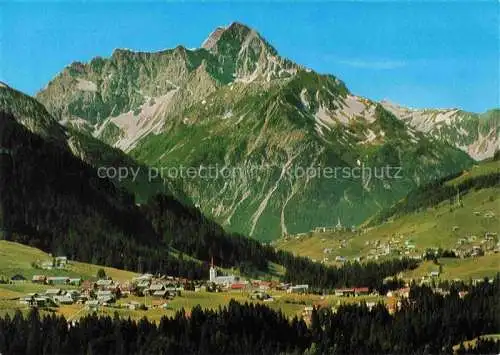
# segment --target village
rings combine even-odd
[[[8,282],[12,284],[21,284],[29,282],[49,287],[42,293],[30,293],[18,299],[20,304],[39,308],[78,304],[85,305],[89,310],[116,305],[118,300],[123,300],[131,296],[143,298],[143,302],[132,301],[120,303],[120,307],[133,310],[140,309],[147,309],[147,305],[153,308],[168,308],[168,301],[180,296],[182,291],[201,292],[216,292],[244,291],[249,293],[249,299],[269,302],[274,300],[266,291],[273,290],[294,294],[308,293],[309,285],[293,285],[275,281],[247,280],[235,275],[219,275],[217,268],[212,262],[207,280],[191,280],[184,278],[162,275],[144,274],[125,281],[118,281],[105,276],[104,271],[98,273],[96,280],[86,280],[64,276],[47,276],[43,274],[36,274],[29,280],[20,274],[13,275]],[[56,257],[51,261],[45,261],[40,263],[41,270],[63,270],[68,264],[67,256]]]
[[[282,246],[292,241],[298,243],[304,242],[318,235],[321,236],[317,242],[317,248],[321,248],[321,253],[312,253],[317,257],[309,257],[315,262],[320,262],[324,264],[340,264],[350,261],[357,262],[383,260],[389,258],[401,258],[405,257],[420,260],[426,259],[432,255],[438,257],[445,253],[445,257],[454,257],[464,259],[500,253],[500,240],[497,232],[488,231],[481,235],[466,233],[462,233],[459,226],[453,225],[450,232],[453,236],[449,239],[455,243],[445,250],[439,247],[426,246],[418,245],[414,236],[395,233],[385,238],[376,238],[365,240],[361,245],[359,242],[360,236],[369,234],[370,230],[343,226],[340,219],[335,227],[318,227],[307,233],[289,234],[282,236],[281,240],[274,244],[284,243]],[[483,213],[475,211],[474,216],[491,219],[495,215],[490,211]],[[331,233],[328,237],[321,233]]]
[[[95,278],[84,279],[66,276],[47,276],[42,272],[56,269],[63,273],[71,264],[67,257],[56,257],[51,261],[36,262],[32,264],[43,271],[38,274],[33,275],[30,280],[19,274],[14,275],[8,280],[2,280],[12,285],[35,285],[39,286],[36,292],[30,292],[16,298],[19,307],[34,308],[45,310],[69,309],[73,312],[70,318],[94,312],[112,312],[118,310],[122,312],[142,312],[149,317],[152,313],[159,316],[166,314],[170,311],[179,310],[180,304],[188,310],[195,305],[194,300],[197,294],[206,299],[207,308],[218,305],[223,305],[233,298],[241,302],[260,302],[268,304],[272,308],[289,310],[288,314],[302,316],[307,320],[314,307],[330,307],[335,310],[339,305],[347,303],[365,303],[369,309],[379,303],[384,304],[390,312],[394,312],[403,299],[409,297],[409,282],[405,283],[404,287],[381,294],[377,291],[361,285],[355,287],[337,288],[321,294],[313,293],[308,284],[295,285],[274,280],[247,279],[240,276],[229,274],[222,275],[219,269],[212,262],[207,280],[192,280],[165,275],[141,274],[127,280],[115,280],[105,275],[104,270],[99,270]],[[433,271],[417,282],[432,286],[436,292],[447,294],[444,290],[438,286],[439,272]],[[474,283],[482,282],[482,279],[476,279]]]

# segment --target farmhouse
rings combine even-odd
[[[287,293],[304,293],[308,291],[309,287],[307,284],[302,284],[304,285],[299,285],[291,286],[291,287],[287,289]]]
[[[50,307],[55,305],[53,301],[49,298],[41,296],[42,297],[37,297],[33,298],[31,304],[30,302],[30,306],[35,307],[43,308],[44,307]]]
[[[158,291],[162,291],[165,290],[165,286],[164,285],[159,283],[154,283],[156,284],[151,284],[148,289],[145,290],[147,293],[152,294]]]
[[[89,292],[94,289],[95,284],[91,281],[90,280],[86,280],[82,282],[81,288],[84,292],[85,291]]]
[[[340,289],[335,289],[335,296],[341,297],[350,296],[354,296],[355,294],[354,288],[344,288]]]
[[[142,275],[141,275],[132,279],[133,282],[139,283],[145,281],[151,282],[150,281],[152,280],[153,276],[152,274],[144,274]]]
[[[47,284],[52,285],[63,285],[68,283],[69,281],[69,277],[64,277],[48,277],[47,280]]]
[[[262,300],[270,299],[271,297],[270,295],[264,292],[260,291],[254,291],[250,296],[251,299]]]
[[[197,292],[206,291],[207,289],[205,285],[201,285],[199,286],[195,286],[195,290],[193,291]]]
[[[114,287],[114,283],[113,280],[109,279],[100,279],[95,283],[98,288],[102,290],[112,288]]]
[[[34,298],[40,296],[36,293],[30,293],[23,297],[20,297],[19,299],[19,303],[22,304],[26,305],[30,305],[32,301]]]
[[[252,280],[252,287],[255,287],[260,289],[261,290],[269,290],[271,287],[271,282],[268,281]]]
[[[110,303],[115,301],[115,296],[112,291],[106,290],[101,290],[97,292],[97,299],[99,302],[100,303]]]
[[[169,291],[163,289],[163,290],[154,291],[151,295],[156,298],[167,298],[169,294]]]
[[[91,310],[97,310],[99,305],[99,301],[97,300],[89,300],[84,304]]]
[[[56,303],[63,304],[73,304],[74,302],[73,298],[70,295],[66,294],[67,295],[62,295],[54,296],[53,299]]]
[[[68,290],[66,293],[66,295],[70,296],[73,300],[75,300],[79,299],[81,295],[79,291],[75,290]]]
[[[473,246],[473,250],[472,251],[471,256],[475,257],[479,256],[483,256],[484,254],[484,252],[480,246]]]
[[[48,278],[44,275],[34,275],[32,278],[32,282],[35,283],[45,284],[47,279]]]
[[[26,280],[27,279],[23,276],[19,274],[15,274],[17,275],[12,276],[10,280],[11,280],[11,283],[24,283]]]
[[[354,288],[354,293],[356,296],[363,295],[368,295],[369,293],[369,288],[367,287],[357,287],[359,288]]]
[[[68,261],[66,256],[59,256],[54,258],[54,264],[56,268],[64,268],[67,264]]]
[[[82,279],[80,278],[70,278],[68,282],[71,285],[76,286],[80,286],[82,282]]]
[[[45,296],[51,297],[61,295],[61,289],[47,289],[45,293],[47,295]]]
[[[230,288],[234,290],[243,290],[246,286],[246,284],[242,283],[233,283]]]
[[[53,267],[53,261],[45,261],[41,263],[41,268],[47,270],[51,270]]]
[[[131,301],[125,305],[129,308],[128,309],[132,310],[141,309],[139,308],[144,307],[144,305],[136,301]]]
[[[56,306],[56,305],[52,300],[52,299],[46,296],[39,296],[38,294],[34,293],[33,294],[29,294],[25,297],[20,298],[20,303],[23,304],[27,305],[30,307],[42,308]]]
[[[120,290],[123,295],[128,295],[135,291],[136,288],[135,285],[128,281],[126,282],[121,284],[120,286]]]
[[[81,294],[77,297],[76,301],[78,304],[82,304],[88,301],[89,299],[89,297],[88,296],[84,294]]]

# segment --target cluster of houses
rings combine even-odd
[[[333,261],[339,263],[343,263],[350,261],[360,262],[363,260],[378,260],[381,258],[393,255],[415,258],[419,259],[421,257],[417,252],[416,245],[411,239],[403,240],[403,236],[399,235],[394,235],[389,241],[373,240],[365,241],[365,246],[370,248],[366,255],[362,255],[351,257],[339,255],[333,257],[329,256],[334,253],[336,249],[339,249],[338,253],[342,254],[342,250],[349,246],[350,239],[343,239],[338,241],[338,245],[324,248],[323,251],[324,257],[321,263],[327,263]],[[322,242],[327,241],[323,237]]]
[[[343,263],[348,261],[377,260],[390,256],[408,257],[419,260],[425,257],[423,250],[419,250],[415,242],[410,238],[396,232],[389,240],[369,240],[365,242],[365,247],[369,250],[361,256],[351,257],[342,255],[342,249],[347,248],[351,239],[331,240],[334,244],[328,246],[323,249],[323,259],[318,261],[325,263]],[[456,243],[456,247],[452,250],[456,256],[461,258],[476,257],[482,256],[488,254],[500,252],[500,241],[497,232],[485,232],[483,237],[472,235],[459,238]],[[344,227],[340,222],[334,227],[317,227],[312,232],[330,232],[349,231],[349,228]],[[286,241],[293,237],[298,240],[312,235],[311,232],[283,236],[284,240]],[[487,218],[492,218],[496,215],[490,211],[484,212],[474,212],[475,215]],[[452,231],[459,234],[460,228],[457,226],[453,226]],[[356,231],[356,228],[351,228],[352,232],[361,232],[365,234],[366,230]],[[320,240],[325,243],[326,238]],[[317,262],[316,258],[311,261]]]
[[[148,297],[165,301],[179,295],[184,288],[179,285],[178,279],[172,278],[156,278],[149,274],[145,274],[123,283],[110,279],[100,279],[96,281],[87,280],[83,281],[79,278],[71,278],[62,276],[54,277],[48,277],[44,275],[37,275],[33,276],[32,281],[34,283],[55,286],[42,293],[32,293],[20,298],[19,303],[35,307],[48,307],[60,305],[75,304],[84,304],[91,308],[95,308],[99,306],[106,306],[116,302],[119,298],[128,296],[132,294],[143,297]],[[63,286],[76,287],[63,290]]]
[[[365,245],[370,247],[369,252],[368,250],[367,260],[377,260],[383,257],[391,255],[395,255],[416,258],[422,257],[417,253],[417,248],[415,242],[411,238],[407,239],[402,235],[398,234],[394,234],[388,241],[374,240],[365,242]]]
[[[72,278],[64,276],[52,276],[38,275],[34,275],[31,281],[34,283],[49,285],[61,285],[80,286],[81,282],[82,282],[81,278]],[[23,275],[19,274],[15,274],[10,278],[9,283],[15,284],[29,282]]]
[[[338,220],[337,224],[333,227],[316,227],[312,232],[320,233],[331,232],[345,232],[349,231],[353,233],[357,231],[356,227],[354,225],[350,227],[344,226],[341,222],[340,218],[338,218]]]
[[[466,237],[462,237],[457,240],[455,248],[453,250],[456,255],[461,258],[476,257],[482,256],[489,253],[500,253],[500,241],[496,232],[486,232],[482,238],[478,238],[478,236],[474,235],[470,235]]]
[[[355,233],[360,231],[353,225],[350,227],[343,225],[340,218],[338,218],[338,223],[334,226],[326,226],[316,227],[309,232],[305,232],[294,234],[289,234],[285,233],[281,236],[286,241],[293,237],[298,240],[304,237],[310,236],[314,233],[323,233],[348,232]]]
[[[345,288],[335,289],[334,292],[335,296],[340,297],[348,297],[352,296],[355,297],[365,295],[370,295],[370,291],[368,287],[353,287],[351,288]],[[377,293],[373,292],[372,291],[372,295],[378,295]]]
[[[420,260],[425,257],[426,251],[422,251],[418,249],[414,241],[410,238],[406,239],[403,235],[395,234],[388,241],[374,240],[365,241],[365,246],[370,247],[365,260],[376,260],[391,255],[393,256],[408,257]],[[496,253],[500,252],[500,242],[497,233],[493,232],[486,232],[481,239],[476,236],[472,235],[465,238],[459,238],[454,249],[452,249],[456,256],[461,258],[476,257],[482,256],[489,253]],[[335,257],[335,262],[347,262],[348,258],[340,255]],[[324,254],[331,254],[334,248],[325,248],[323,251]],[[350,258],[354,261],[359,261],[363,259],[362,255],[361,257]],[[345,247],[346,241],[341,241],[339,248]],[[430,248],[437,253],[438,248]],[[329,260],[326,256],[324,262]]]
[[[63,269],[67,266],[68,262],[68,258],[65,256],[57,256],[59,257],[55,257],[51,260],[43,261],[36,265],[39,267],[45,270],[59,269]]]
[[[20,304],[41,308],[48,307],[53,307],[59,305],[67,305],[77,303],[83,303],[88,299],[79,292],[80,291],[74,290],[64,290],[57,288],[52,289],[48,289],[42,293],[30,293],[25,296],[20,298],[19,301]]]
[[[410,296],[410,288],[407,283],[406,286],[395,290],[388,291],[382,304],[386,307],[390,314],[395,313],[402,305],[403,299],[408,299]],[[374,292],[370,293],[368,288],[364,287],[355,287],[353,288],[344,288],[335,290],[335,296],[340,297],[355,297],[365,295],[378,296],[378,293]],[[338,310],[338,306],[342,304],[342,301],[338,301],[337,306],[331,306],[324,302],[305,306],[302,312],[302,315],[306,322],[311,320],[312,312],[314,308],[319,309],[326,307],[330,307],[334,313]],[[445,296],[451,292],[440,287],[433,287],[432,290],[436,293]],[[365,302],[365,299],[359,302],[364,302],[369,310],[376,306],[381,300],[376,302],[370,301]],[[469,293],[466,291],[460,291],[458,294],[460,298],[464,298]],[[475,285],[485,281],[481,279],[473,280],[472,284]],[[462,280],[454,280],[458,282]],[[490,284],[493,280],[489,280]]]
[[[82,282],[82,278],[72,278],[65,276],[51,276],[39,275],[35,275],[31,278],[33,283],[50,285],[61,285],[80,286]]]

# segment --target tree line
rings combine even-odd
[[[461,300],[457,288],[452,287],[447,295],[436,294],[429,286],[411,286],[409,298],[402,300],[399,310],[391,315],[385,307],[379,304],[370,310],[364,305],[344,305],[334,312],[329,309],[322,309],[313,312],[311,323],[315,353],[348,354],[354,353],[373,354],[452,354],[454,346],[478,337],[483,334],[497,334],[500,329],[499,311],[500,279],[498,274],[493,283],[486,281],[470,289],[469,293]],[[482,353],[498,353],[500,346],[499,342],[480,343]]]
[[[379,262],[368,262],[364,263],[354,262],[347,262],[340,267],[333,267],[311,261],[309,258],[295,256],[288,252],[282,251],[277,251],[275,261],[279,264],[283,265],[286,269],[284,280],[295,284],[308,283],[312,289],[318,291],[340,287],[350,287],[363,286],[378,290],[383,287],[384,281],[387,277],[398,274],[403,271],[415,269],[418,265],[418,261],[410,258],[392,259]]]

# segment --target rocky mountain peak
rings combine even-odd
[[[256,31],[250,27],[239,22],[232,22],[229,26],[221,27],[217,27],[202,44],[202,48],[206,49],[213,53],[221,54],[225,55],[230,53],[234,56],[236,56],[250,46],[255,50],[261,48],[267,50],[273,55],[277,55],[276,50]]]
[[[215,48],[218,42],[224,34],[226,38],[238,39],[239,37],[240,40],[246,36],[249,32],[253,31],[250,27],[238,22],[233,22],[228,26],[219,26],[213,31],[210,34],[207,38],[202,44],[201,47],[210,51]]]
[[[200,47],[210,51],[217,43],[217,42],[226,29],[226,27],[217,27],[205,40]]]

